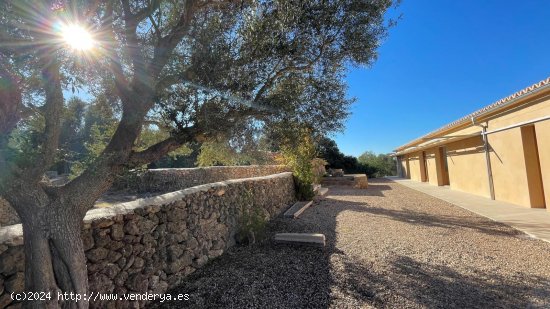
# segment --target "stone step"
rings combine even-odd
[[[320,188],[321,190],[321,184],[314,184],[313,186],[313,190],[316,194]]]
[[[317,193],[317,195],[323,197],[321,196],[325,196],[328,192],[330,190],[327,188],[320,188]]]
[[[324,177],[320,183],[324,186],[352,186],[355,188],[365,189],[368,188],[368,177],[364,174],[347,174],[341,177]]]
[[[313,202],[311,201],[300,201],[298,202],[297,202],[284,213],[284,217],[289,217],[296,218],[304,212],[307,208],[311,206]]]
[[[325,235],[317,233],[279,233],[275,235],[274,240],[277,243],[294,244],[299,245],[303,245],[323,247],[325,246]]]

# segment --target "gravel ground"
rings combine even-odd
[[[445,202],[384,179],[372,179],[368,189],[354,189],[347,187],[332,187],[327,197],[310,208],[297,220],[278,218],[272,221],[268,228],[266,241],[248,247],[236,247],[188,277],[182,284],[169,292],[190,294],[190,301],[156,304],[156,308],[410,308],[550,308],[550,243],[534,239],[505,225],[491,221]],[[323,249],[273,244],[269,239],[275,232],[321,232],[327,236],[327,247]]]

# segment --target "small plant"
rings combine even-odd
[[[304,182],[298,178],[299,177],[294,176],[294,181],[296,193],[296,199],[300,201],[308,201],[312,200],[315,195],[312,184]]]
[[[321,162],[314,160],[316,156],[316,148],[312,137],[311,130],[307,129],[301,129],[299,132],[298,138],[287,141],[281,148],[282,158],[282,162],[290,167],[293,173],[296,192],[296,198],[301,201],[305,201],[310,200],[314,197],[313,184],[319,181],[321,176],[317,176],[316,169]]]
[[[240,203],[239,212],[240,214],[238,222],[238,230],[236,236],[237,243],[242,244],[252,244],[264,237],[267,220],[264,209],[254,203],[253,199],[253,195],[251,191],[247,190],[242,196]]]

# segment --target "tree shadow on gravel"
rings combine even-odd
[[[329,308],[333,302],[331,287],[334,283],[332,279],[330,258],[332,254],[345,255],[335,246],[336,236],[336,218],[339,213],[346,210],[363,211],[364,207],[343,203],[337,207],[327,207],[328,204],[340,202],[322,198],[316,200],[313,205],[298,219],[283,218],[282,214],[274,218],[268,223],[264,240],[251,246],[236,246],[231,248],[222,255],[187,277],[180,285],[168,291],[169,294],[187,293],[190,297],[189,301],[177,301],[151,304],[150,308]],[[323,233],[327,239],[325,248],[276,244],[272,240],[276,233]],[[324,205],[322,213],[318,213],[320,204]]]
[[[190,295],[190,301],[169,302],[163,304],[157,303],[151,308],[312,308],[327,308],[330,303],[330,290],[331,282],[329,258],[333,251],[333,242],[329,240],[326,248],[302,247],[274,244],[271,240],[275,233],[282,232],[298,232],[307,231],[312,232],[312,228],[289,219],[278,217],[269,224],[266,238],[263,242],[248,246],[237,246],[230,249],[219,258],[213,261],[189,276],[177,287],[168,292],[172,294],[185,293]],[[325,232],[316,230],[314,232]]]
[[[395,209],[376,207],[360,202],[355,202],[353,197],[360,196],[380,196],[385,197],[383,191],[387,191],[392,190],[391,186],[384,183],[393,182],[387,179],[379,178],[370,180],[373,184],[369,183],[368,189],[356,189],[349,187],[345,188],[341,187],[335,192],[330,192],[331,198],[328,199],[334,202],[334,206],[338,212],[346,210],[361,212],[367,212],[377,216],[383,216],[395,220],[415,225],[420,225],[428,227],[436,227],[450,229],[454,229],[465,228],[475,230],[488,235],[497,236],[516,237],[524,234],[520,231],[511,229],[505,224],[497,222],[475,215],[466,215],[453,205],[448,205],[460,211],[455,215],[430,214],[411,207]],[[346,201],[343,209],[340,197],[352,197]],[[428,196],[422,193],[406,189],[417,194]],[[415,207],[421,209],[423,205],[419,204]],[[408,197],[400,197],[402,201]],[[409,201],[409,204],[414,204],[414,202]],[[430,196],[428,197],[432,199],[437,199]],[[437,200],[442,203],[447,202]]]
[[[342,283],[346,292],[353,297],[370,303],[377,308],[413,307],[436,308],[548,308],[550,304],[550,283],[547,278],[532,276],[528,278],[517,275],[507,277],[493,273],[479,273],[465,274],[457,272],[450,267],[420,262],[406,256],[397,256],[387,262],[392,266],[384,273],[377,273],[365,265],[351,261],[345,263],[346,272],[356,274]]]
[[[236,246],[187,277],[178,286],[171,289],[170,294],[187,293],[191,298],[187,301],[179,301],[151,304],[151,308],[354,308],[369,306],[393,308],[410,306],[413,302],[416,306],[433,308],[462,307],[513,307],[517,304],[527,303],[521,291],[531,288],[519,280],[510,280],[496,276],[486,277],[466,276],[450,268],[420,263],[406,256],[397,256],[392,259],[388,273],[375,273],[369,266],[368,261],[357,261],[336,247],[337,231],[337,218],[341,212],[367,213],[411,224],[452,229],[467,228],[491,235],[504,236],[514,236],[510,228],[502,229],[502,225],[477,216],[436,216],[425,213],[376,207],[357,201],[359,196],[384,196],[383,191],[392,190],[388,180],[378,179],[365,190],[348,188],[339,188],[329,192],[329,197],[316,202],[298,219],[276,217],[268,224],[264,241],[248,246]],[[275,233],[285,232],[323,233],[326,237],[326,248],[319,248],[276,244],[271,241]],[[536,285],[541,295],[548,295],[543,283]],[[543,282],[544,278],[532,278]]]
[[[393,210],[384,208],[372,207],[366,207],[363,211],[379,216],[383,216],[395,220],[415,225],[420,225],[428,227],[436,227],[449,229],[468,228],[488,235],[499,236],[516,237],[524,234],[520,231],[508,229],[506,225],[486,219],[482,217],[472,217],[441,215],[434,215],[427,213],[417,211],[403,210]]]

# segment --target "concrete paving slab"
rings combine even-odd
[[[304,245],[317,246],[324,247],[326,242],[324,234],[312,233],[277,233],[274,238],[275,242],[280,243],[287,243],[291,244]]]
[[[313,201],[301,201],[297,202],[284,213],[284,217],[289,217],[296,218],[303,213],[306,209],[312,205]]]
[[[492,200],[489,198],[455,190],[451,190],[448,186],[436,186],[403,178],[393,177],[387,177],[391,180],[408,187],[427,194],[445,201],[495,221],[506,224],[531,236],[545,241],[550,242],[550,213],[546,209],[532,208],[528,208],[501,201]]]

